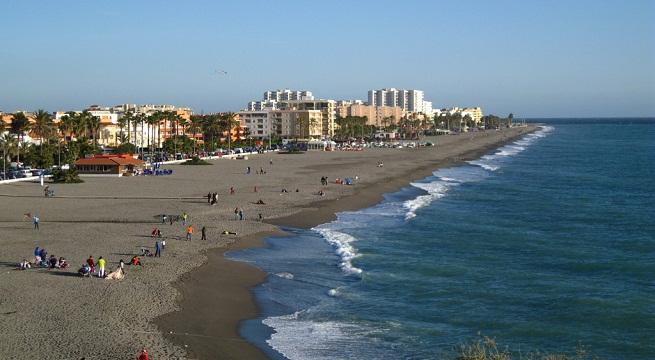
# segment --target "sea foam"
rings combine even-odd
[[[352,265],[352,260],[358,256],[356,249],[350,244],[357,240],[355,237],[339,231],[329,228],[329,224],[326,226],[320,226],[312,229],[317,232],[330,244],[335,248],[335,251],[341,260],[339,266],[346,274],[353,275],[358,275],[362,273],[362,270]]]
[[[403,203],[403,205],[407,210],[405,217],[406,220],[413,219],[416,215],[416,211],[421,208],[427,206],[435,200],[444,196],[448,189],[447,182],[441,181],[434,181],[436,182],[424,183],[411,183],[411,185],[427,192],[427,195],[420,195],[413,199],[408,200]]]
[[[267,341],[268,345],[287,358],[291,360],[318,359],[335,359],[334,349],[338,348],[342,354],[346,353],[355,357],[365,355],[357,352],[361,351],[360,345],[367,335],[381,330],[367,329],[365,326],[336,321],[315,321],[304,319],[304,311],[292,313],[294,314],[266,318],[261,322],[275,330]]]

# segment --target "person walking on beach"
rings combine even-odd
[[[155,257],[161,257],[161,246],[159,241],[156,241],[155,244]]]
[[[34,229],[37,230],[39,230],[39,222],[40,220],[38,216],[36,215],[34,215],[33,218]]]
[[[183,225],[185,225],[186,226],[188,218],[188,214],[185,212],[183,212],[182,215]]]
[[[105,258],[104,260],[102,256],[100,256],[97,263],[98,267],[98,277],[103,278],[105,277],[105,269],[106,263]]]
[[[230,187],[230,195],[234,195],[235,194],[235,190],[234,187]]]
[[[269,165],[272,166],[273,165],[273,161],[271,158],[269,161]]]
[[[249,165],[248,167],[247,165],[246,174],[250,174],[251,173],[251,169]]]
[[[206,235],[206,228],[204,225],[201,229],[201,240],[207,240]]]
[[[187,241],[190,241],[193,233],[193,229],[192,225],[189,225],[186,230],[186,237]]]
[[[139,355],[137,359],[138,360],[149,360],[148,354],[146,349],[144,348]]]
[[[244,214],[242,209],[239,209],[238,212],[239,220],[244,220]]]
[[[237,206],[234,210],[235,218],[235,220],[238,220],[239,213],[239,209]]]

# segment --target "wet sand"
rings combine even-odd
[[[370,206],[380,201],[383,193],[397,190],[412,181],[430,175],[436,168],[475,158],[511,139],[533,130],[529,127],[498,131],[439,137],[437,146],[417,149],[370,149],[360,152],[311,152],[301,155],[264,154],[251,156],[249,160],[214,160],[212,166],[168,166],[175,171],[172,176],[127,178],[86,178],[84,184],[54,185],[57,198],[44,198],[39,184],[25,183],[0,186],[0,241],[3,250],[0,256],[0,358],[48,357],[54,354],[62,358],[134,358],[145,346],[153,358],[250,359],[265,358],[262,352],[238,337],[239,320],[256,316],[257,310],[249,290],[265,279],[266,274],[247,264],[226,260],[222,254],[227,250],[260,246],[262,237],[277,233],[277,225],[309,227],[334,219],[335,212]],[[148,236],[155,225],[160,227],[168,244],[161,258],[145,258],[143,267],[126,267],[127,277],[119,282],[94,278],[80,278],[74,273],[89,255],[106,257],[110,270],[122,259],[126,261],[146,246],[152,250],[155,241]],[[72,264],[70,271],[37,269],[25,271],[13,270],[22,258],[32,259],[34,246],[44,246],[50,254],[66,257]],[[195,231],[193,241],[184,241],[184,225],[159,224],[161,214],[178,214],[188,212]],[[33,230],[30,222],[22,216],[26,213],[38,214],[42,221],[40,231]],[[360,177],[355,186],[334,185],[335,177]],[[219,192],[218,206],[210,206],[204,197],[208,191]],[[244,209],[246,221],[235,220],[233,209],[238,206]],[[199,240],[201,226],[207,226],[208,241]],[[328,176],[330,183],[326,188],[320,185],[320,176]],[[238,236],[221,234],[222,230],[236,231]],[[384,168],[375,167],[377,160],[384,160]],[[245,166],[251,166],[252,174],[245,175]],[[261,167],[267,172],[262,175],[254,173]],[[236,194],[229,195],[229,187],[236,187]],[[321,188],[326,192],[323,198],[316,194]],[[256,221],[261,212],[265,222]],[[260,198],[266,205],[255,205]]]

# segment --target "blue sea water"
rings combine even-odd
[[[433,175],[386,197],[382,203],[359,211],[339,213],[338,220],[311,230],[287,229],[292,235],[267,239],[268,247],[229,253],[230,258],[251,262],[270,274],[266,282],[253,290],[263,315],[242,323],[241,333],[275,359],[430,359],[452,357],[456,345],[478,339],[481,333],[517,351],[573,352],[580,343],[603,359],[655,359],[655,130],[655,121],[642,119],[588,120],[548,121],[541,130],[469,163],[435,171]]]

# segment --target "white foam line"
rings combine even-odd
[[[357,240],[357,239],[350,235],[331,229],[324,227],[317,227],[317,228],[312,229],[317,232],[330,244],[335,248],[335,252],[341,259],[339,266],[346,274],[353,275],[361,275],[362,270],[352,265],[352,260],[358,256],[355,248],[350,244],[353,242]]]

